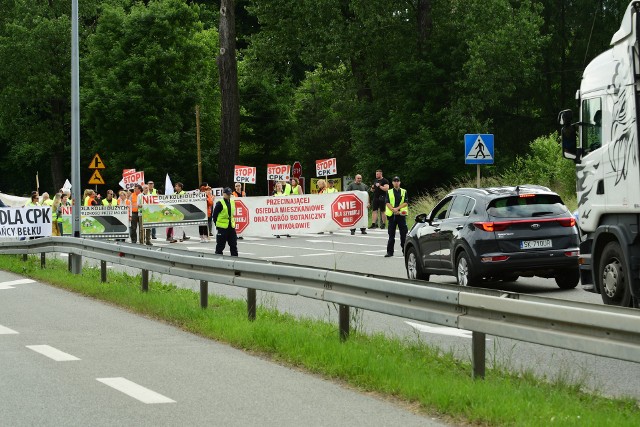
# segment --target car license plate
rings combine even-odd
[[[525,241],[521,241],[520,248],[523,249],[531,249],[546,248],[550,248],[552,247],[552,243],[551,239],[547,239],[543,240],[537,240]]]

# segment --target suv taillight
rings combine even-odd
[[[562,218],[557,220],[559,224],[565,227],[571,227],[575,226],[576,222],[574,216],[567,218]]]
[[[507,229],[511,223],[509,222],[475,222],[474,225],[477,228],[483,231],[490,232],[499,231],[503,231]]]

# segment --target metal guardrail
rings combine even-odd
[[[46,253],[67,253],[101,261],[102,280],[106,282],[106,263],[142,269],[142,291],[148,291],[148,271],[191,279],[200,280],[201,306],[206,309],[208,298],[208,282],[247,288],[248,318],[254,321],[256,314],[255,290],[298,296],[339,304],[340,338],[347,339],[349,332],[349,308],[354,307],[409,319],[472,331],[472,360],[474,377],[484,377],[485,363],[485,334],[640,363],[640,311],[631,309],[562,300],[476,288],[468,288],[361,274],[193,252],[171,248],[146,247],[132,244],[65,237],[52,237],[27,241],[0,242],[0,254],[42,254],[41,261],[44,267]]]

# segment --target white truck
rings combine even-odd
[[[602,294],[604,304],[638,307],[640,297],[640,154],[638,120],[640,112],[640,1],[630,1],[620,27],[611,40],[611,48],[591,61],[584,71],[579,91],[575,94],[579,104],[579,118],[576,124],[571,110],[561,111],[558,118],[562,131],[563,156],[572,159],[576,165],[576,181],[578,204],[578,223],[582,233],[579,262],[583,289]]]

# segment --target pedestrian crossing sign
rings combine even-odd
[[[465,164],[494,164],[494,134],[466,134],[464,138],[465,144]]]

